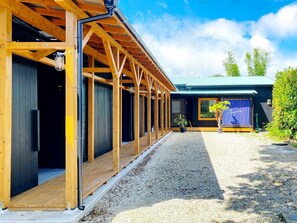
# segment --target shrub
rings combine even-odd
[[[297,139],[297,69],[289,68],[285,70],[276,74],[276,80],[274,85],[273,94],[273,122],[268,125],[268,130],[272,136],[283,138]]]

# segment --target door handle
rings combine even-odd
[[[32,110],[32,139],[33,137],[32,144],[32,151],[40,151],[40,111],[38,110]]]

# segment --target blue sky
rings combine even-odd
[[[276,72],[290,66],[297,67],[297,2],[284,0],[163,0],[145,0],[141,1],[131,0],[119,0],[119,7],[157,59],[166,72],[170,76],[210,76],[218,73],[223,74],[225,73],[222,63],[226,55],[226,51],[233,50],[242,75],[246,75],[246,66],[244,62],[244,56],[247,51],[251,52],[255,47],[264,49],[270,53],[270,62],[268,70],[268,76],[274,77]]]

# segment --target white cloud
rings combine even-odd
[[[277,40],[270,38],[270,35],[278,36],[278,38],[288,36],[297,36],[297,28],[295,10],[297,10],[297,4],[292,4],[281,9],[275,14],[271,14],[265,15],[257,21],[236,22],[225,19],[220,19],[207,21],[179,18],[166,14],[156,18],[150,19],[145,19],[133,25],[144,41],[160,63],[169,76],[208,76],[225,73],[222,63],[226,55],[226,51],[232,50],[236,58],[242,75],[247,75],[246,66],[244,62],[245,53],[250,52],[257,47],[267,50],[270,54],[271,60],[268,70],[268,75],[273,77],[278,70],[282,70],[288,66],[297,66],[297,54],[288,56],[282,53],[279,48]],[[267,21],[270,21],[280,28],[283,23],[286,23],[282,29],[276,31],[272,29],[272,25]],[[294,24],[294,28],[289,29],[289,27]],[[296,33],[292,30],[296,29]]]
[[[297,3],[293,3],[282,8],[276,13],[275,14],[271,13],[263,16],[260,19],[255,25],[254,29],[254,33],[260,33],[263,35],[268,36],[272,36],[280,38],[284,38],[288,37],[295,36],[297,35]]]
[[[269,52],[269,53],[273,53],[275,51],[275,47],[271,41],[267,38],[260,34],[254,34],[251,38],[250,40],[250,44],[252,48],[261,48]]]

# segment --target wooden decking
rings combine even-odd
[[[14,210],[62,210],[68,207],[65,203],[65,174],[64,174],[33,188],[15,197],[13,197],[7,209]],[[91,163],[85,163],[83,170],[83,197],[85,198],[91,194],[115,174],[112,167],[112,151],[97,158]],[[120,170],[126,166],[137,157],[134,152],[134,141],[122,146],[120,152]],[[142,152],[146,150],[149,146],[147,144],[147,137],[145,136],[140,138],[140,151]],[[156,143],[155,135],[153,132],[152,137],[152,144]],[[161,134],[159,138],[162,138]]]

